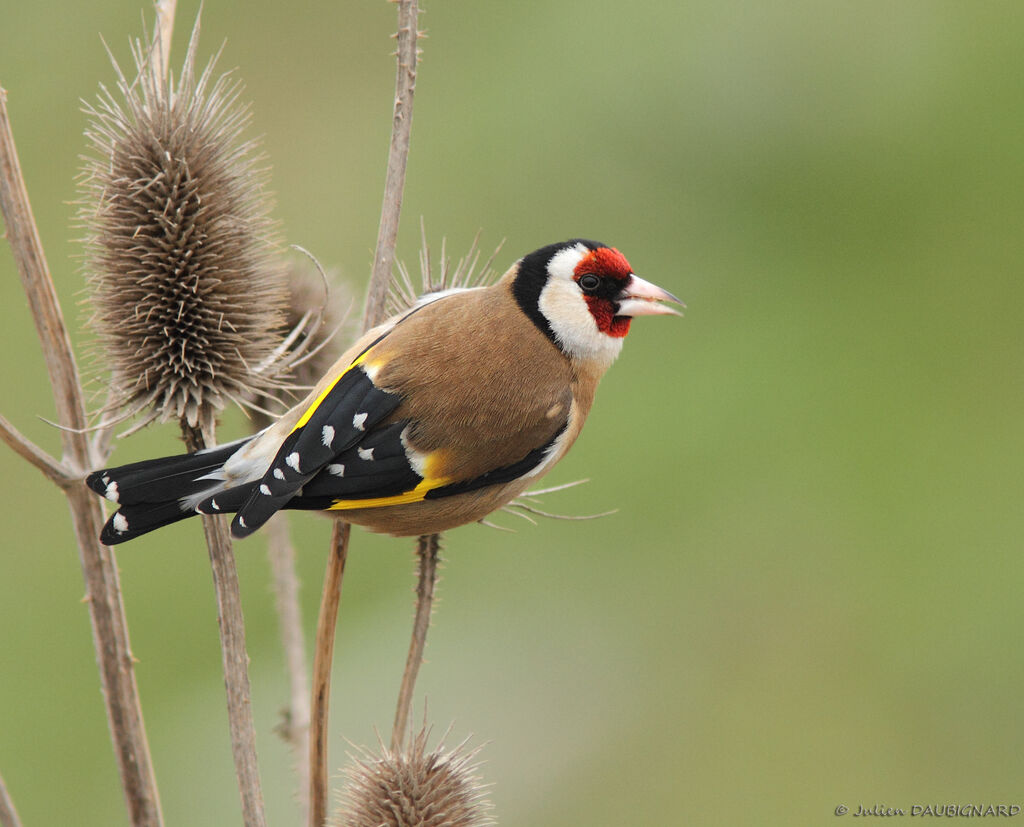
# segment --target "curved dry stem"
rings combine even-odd
[[[440,534],[420,536],[417,549],[418,565],[418,577],[416,610],[410,647],[400,689],[391,739],[391,751],[397,752],[401,751],[407,728],[416,679],[423,657],[432,608],[437,576],[440,545]]]
[[[69,502],[87,593],[92,632],[113,745],[131,825],[157,827],[163,824],[158,794],[140,704],[114,552],[97,541],[104,520],[100,502],[79,482],[64,488]],[[0,88],[0,202],[9,241],[40,340],[59,419],[66,429],[61,431],[64,456],[62,464],[79,473],[90,466],[90,445],[81,430],[87,425],[82,388],[76,363],[21,172],[6,105],[6,91]]]
[[[335,521],[325,575],[316,636],[312,688],[310,746],[309,826],[322,827],[328,814],[327,741],[330,683],[338,611],[351,527],[348,522]]]
[[[0,414],[0,440],[7,444],[16,453],[38,469],[49,479],[61,488],[67,488],[76,479],[66,467],[23,435],[4,417]]]
[[[248,827],[265,827],[264,807],[259,775],[245,640],[245,632],[238,579],[228,529],[221,516],[203,515],[202,519],[216,595],[231,743],[242,806],[244,824]],[[187,448],[192,453],[215,444],[213,412],[207,408],[200,412],[200,426],[192,429],[183,418],[181,425]]]

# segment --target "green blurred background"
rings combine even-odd
[[[421,214],[431,239],[461,252],[481,228],[485,248],[507,238],[500,265],[548,242],[582,234],[620,246],[638,272],[688,301],[685,319],[640,319],[603,386],[580,444],[547,480],[593,479],[545,505],[570,514],[621,509],[601,522],[530,524],[505,516],[515,535],[473,526],[452,532],[418,697],[438,729],[485,744],[483,769],[501,825],[828,824],[837,806],[1024,802],[1024,601],[1022,254],[1024,250],[1024,15],[1018,2],[506,2],[428,1],[400,255],[414,262]],[[349,277],[361,296],[376,234],[392,99],[394,7],[383,2],[205,2],[203,55],[227,39],[222,68],[238,67],[269,157],[285,235]],[[0,767],[27,826],[126,824],[100,693],[74,540],[63,497],[6,449],[0,453],[0,671]],[[168,825],[240,824],[225,718],[213,595],[198,524],[184,523],[118,550],[141,693]],[[43,239],[81,353],[82,282],[70,220],[84,121],[78,103],[114,78],[99,35],[122,62],[148,8],[136,0],[41,0],[9,10],[0,29],[0,72]],[[332,765],[389,729],[412,616],[411,544],[356,531],[343,598],[331,722]],[[287,694],[263,539],[238,544],[268,818],[273,825],[299,824],[287,749],[272,731]],[[59,450],[44,365],[8,249],[0,253],[0,411],[51,451]],[[295,518],[307,631],[312,634],[330,524],[303,514]],[[119,462],[179,449],[176,428],[164,425],[117,444]],[[180,3],[177,55],[198,3]],[[245,422],[232,413],[221,434],[241,435]]]

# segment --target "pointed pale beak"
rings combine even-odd
[[[616,299],[619,305],[616,315],[623,316],[656,315],[683,315],[676,310],[658,302],[672,302],[686,307],[682,301],[667,291],[633,274],[628,284]]]

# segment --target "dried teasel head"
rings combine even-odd
[[[412,741],[411,745],[397,754],[381,746],[382,755],[361,754],[345,771],[348,781],[338,814],[332,822],[333,827],[484,827],[496,823],[487,815],[491,808],[479,779],[474,761],[477,750],[465,751],[465,744],[446,752],[442,743],[432,751],[427,751],[428,730],[424,729]]]
[[[178,418],[195,427],[202,411],[220,410],[229,401],[241,402],[277,387],[275,356],[287,293],[277,257],[276,229],[255,142],[242,136],[249,120],[249,110],[239,102],[240,84],[226,75],[214,75],[215,57],[201,73],[195,69],[199,24],[195,25],[179,79],[163,80],[153,51],[137,41],[132,48],[137,77],[129,82],[115,62],[118,79],[116,94],[101,86],[98,102],[86,105],[91,156],[86,158],[80,182],[79,220],[85,231],[85,257],[94,330],[111,377],[111,399],[107,407],[128,416],[150,409],[145,420]]]
[[[297,402],[316,385],[340,356],[356,332],[352,323],[353,295],[347,284],[324,272],[310,254],[298,247],[304,256],[290,256],[285,263],[287,294],[284,319],[278,332],[283,339],[274,358],[283,366],[279,375],[290,383],[275,394],[263,394],[254,398],[253,406],[257,411],[253,423],[258,429],[270,424],[271,418]]]

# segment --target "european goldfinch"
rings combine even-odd
[[[672,294],[636,276],[622,253],[598,242],[576,239],[541,248],[519,260],[494,285],[426,294],[411,308],[367,332],[347,350],[303,401],[257,435],[190,454],[143,461],[91,473],[87,486],[120,506],[102,530],[101,541],[111,546],[194,514],[235,513],[230,529],[237,539],[253,533],[281,508],[322,510],[375,531],[401,536],[431,534],[479,520],[514,499],[558,462],[575,442],[590,409],[599,380],[619,353],[633,316],[676,313],[658,302],[680,302]]]

